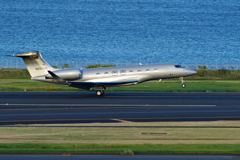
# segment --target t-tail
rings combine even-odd
[[[50,70],[54,70],[42,57],[40,53],[41,52],[35,51],[32,51],[28,52],[21,53],[10,55],[10,56],[14,57],[18,57],[22,58],[32,78],[40,76],[49,74],[48,71]]]

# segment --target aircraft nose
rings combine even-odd
[[[186,75],[190,75],[188,76],[196,74],[197,72],[193,70],[189,69],[185,69],[185,71]]]

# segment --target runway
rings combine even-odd
[[[157,160],[161,159],[168,160],[173,160],[177,159],[178,160],[200,160],[198,159],[205,160],[210,160],[214,159],[221,160],[236,159],[234,160],[240,159],[238,155],[191,155],[186,155],[182,154],[178,155],[166,155],[162,154],[158,155],[136,155],[132,156],[114,155],[95,154],[91,155],[87,154],[73,154],[65,156],[61,154],[0,154],[1,158],[5,160],[19,159],[20,160],[33,160],[31,159],[40,160],[77,160],[81,159],[90,160],[113,160],[111,159],[118,160],[143,160],[147,159],[150,160]]]
[[[104,96],[100,97],[96,97],[94,92],[0,92],[0,125],[13,124],[60,123],[76,123],[99,122],[119,122],[123,121],[142,122],[176,121],[198,121],[221,120],[240,120],[240,93],[182,93],[134,92],[106,92]]]

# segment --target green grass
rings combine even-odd
[[[192,76],[191,77],[191,78],[196,79],[196,78],[213,79],[236,79],[234,80],[240,79],[240,70],[231,70],[223,68],[221,69],[210,70],[204,69],[200,69],[196,70],[197,72],[198,73]]]
[[[128,86],[122,87],[111,87],[107,88],[107,92],[123,91],[128,92],[129,91],[144,92],[240,92],[240,81],[238,80],[186,80],[185,85],[186,83],[187,87],[182,89],[180,81],[177,79],[173,79],[171,80],[162,80],[161,82],[155,81],[146,82],[135,85]],[[34,81],[29,79],[0,79],[0,91],[83,91],[83,90],[75,88],[70,87],[67,85],[65,85],[49,83]]]
[[[167,79],[160,82],[156,81],[146,82],[132,86],[107,88],[107,91],[130,91],[149,92],[147,91],[154,92],[240,92],[240,70],[228,70],[224,69],[212,70],[208,70],[200,69],[202,70],[197,70],[198,74],[185,78],[185,83],[187,86],[186,88],[182,88],[179,79]],[[68,85],[63,85],[48,83],[41,82],[30,80],[30,76],[27,69],[11,69],[7,68],[5,69],[0,69],[0,91],[82,91],[79,89],[73,88],[66,86]]]
[[[148,91],[155,92],[239,92],[240,90],[240,81],[234,80],[186,80],[185,85],[186,83],[187,87],[182,89],[181,84],[177,79],[174,80],[163,80],[160,82],[157,81],[147,82],[131,86],[121,87],[112,88],[108,88],[108,91],[139,91],[144,92]]]
[[[23,69],[7,68],[3,68],[1,69],[0,70],[0,79],[4,79],[2,78],[7,79],[30,79],[30,76],[28,71],[26,70],[28,69]]]
[[[34,153],[38,152],[51,153],[61,153],[65,152],[74,153],[131,153],[132,150],[135,153],[240,153],[239,121],[218,121],[204,122],[161,122],[137,123],[133,122],[123,123],[93,123],[87,124],[83,123],[77,124],[45,124],[4,126],[0,127],[0,152],[25,152]],[[163,134],[149,134],[151,133],[165,133]],[[173,128],[169,128],[169,126],[174,126]]]
[[[240,70],[229,70],[223,69],[213,70],[197,69],[198,74],[191,76],[184,79],[187,86],[186,88],[182,88],[179,79],[167,79],[160,82],[156,81],[146,82],[132,86],[107,88],[107,91],[122,91],[157,92],[240,92]],[[4,69],[0,69],[0,91],[81,91],[80,89],[72,88],[66,85],[62,85],[50,83],[47,83],[30,80],[30,76],[27,69],[15,69],[8,68]]]
[[[78,89],[70,87],[66,85],[55,84],[53,83],[48,83],[36,81],[29,79],[0,79],[0,91],[79,91]]]
[[[120,153],[118,154],[124,153],[125,150],[129,150],[135,153],[193,153],[216,154],[240,154],[240,144],[216,144],[218,145],[212,144],[174,144],[170,145],[160,144],[107,144],[78,144],[74,143],[68,144],[51,144],[33,143],[35,144],[26,143],[22,144],[22,143],[14,144],[0,144],[0,152],[9,153],[67,153]]]

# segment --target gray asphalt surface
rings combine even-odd
[[[223,160],[236,159],[236,160],[240,159],[239,155],[138,155],[132,156],[112,155],[83,155],[73,154],[69,156],[64,156],[57,154],[0,154],[0,158],[6,160],[17,160],[15,159],[22,160],[33,160],[31,159],[38,160],[77,160],[81,159],[88,160],[134,160],[157,160],[161,159],[162,160]]]
[[[197,121],[220,120],[240,120],[240,93],[159,93],[133,92],[106,92],[104,96],[100,97],[96,97],[94,92],[0,92],[0,125],[11,124],[22,124],[45,123],[75,123],[98,122],[117,122],[122,120],[138,122],[174,121]]]

